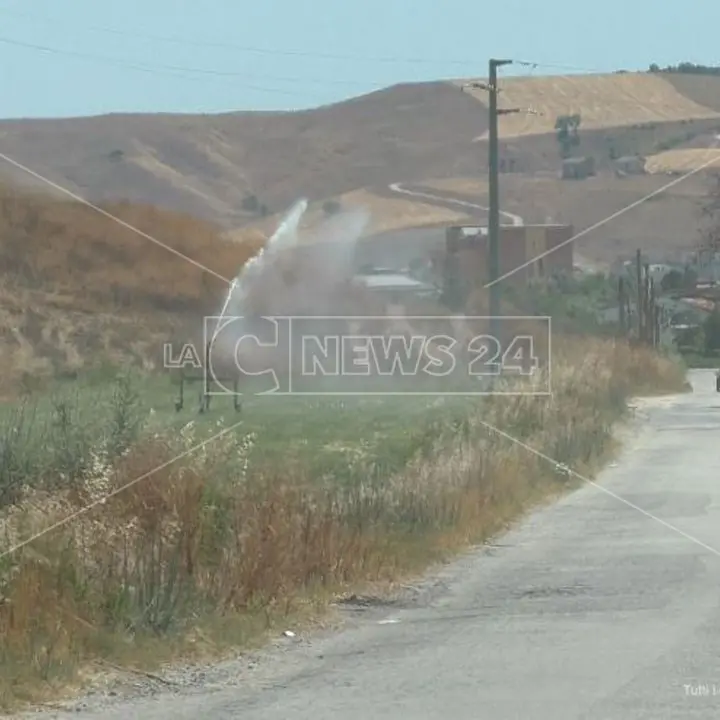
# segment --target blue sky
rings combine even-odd
[[[586,5],[576,0],[381,0],[312,0],[305,3],[291,0],[134,0],[112,3],[87,0],[0,0],[0,117],[37,117],[85,115],[112,112],[212,112],[247,109],[296,109],[330,103],[398,82],[484,75],[490,55],[539,62],[537,69],[515,68],[506,72],[544,74],[645,68],[654,61],[664,65],[684,60],[719,65],[717,34],[720,23],[720,3],[704,0],[664,3],[653,0],[612,0]]]

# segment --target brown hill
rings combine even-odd
[[[234,113],[214,115],[120,115],[58,120],[17,120],[0,122],[0,150],[33,170],[93,201],[123,200],[151,204],[182,211],[231,226],[242,224],[255,216],[242,208],[243,198],[253,193],[274,212],[282,209],[302,194],[315,199],[365,186],[410,177],[442,174],[453,169],[462,175],[462,156],[470,138],[485,130],[485,114],[472,98],[445,82],[397,86],[342,103],[299,113]],[[38,183],[8,164],[5,169],[14,182]]]
[[[4,369],[0,377],[0,396],[17,391],[19,380],[73,370],[85,365],[120,360],[149,363],[160,356],[162,343],[180,324],[197,322],[204,312],[215,310],[227,287],[222,277],[232,277],[240,266],[259,249],[264,237],[246,231],[243,243],[224,240],[214,225],[185,215],[159,210],[153,207],[124,204],[108,205],[103,209],[146,234],[142,236],[86,206],[17,192],[0,186],[0,360]]]
[[[0,122],[0,151],[42,175],[96,202],[124,200],[176,210],[231,228],[260,220],[263,214],[280,212],[300,195],[315,200],[393,182],[480,175],[486,167],[486,142],[473,142],[487,130],[484,96],[473,97],[449,81],[398,85],[354,99],[308,111],[284,113],[230,113],[215,115],[116,115],[60,120],[16,120]],[[602,168],[614,156],[637,152],[647,155],[678,146],[720,127],[720,114],[712,97],[720,97],[720,78],[693,80],[645,74],[628,74],[581,78],[507,78],[501,82],[507,93],[502,102],[516,101],[522,105],[542,99],[545,115],[535,123],[512,115],[502,121],[522,124],[503,139],[503,156],[513,159],[518,173],[557,171],[559,163],[557,141],[551,131],[555,114],[578,109],[586,118],[578,151],[593,155]],[[36,179],[0,160],[0,174],[14,182],[39,186]]]

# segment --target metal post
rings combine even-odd
[[[653,348],[656,348],[658,344],[657,319],[656,294],[654,279],[648,275],[649,295],[648,302],[649,314],[648,312],[649,330],[649,337],[650,343]]]

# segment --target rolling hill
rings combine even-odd
[[[301,195],[316,200],[395,182],[483,175],[486,165],[486,142],[472,142],[488,130],[482,95],[474,96],[448,81],[399,85],[336,104],[300,112],[274,113],[230,113],[215,115],[112,115],[73,119],[0,121],[0,151],[28,168],[95,202],[127,200],[183,212],[231,229],[259,221],[265,215],[281,211]],[[580,152],[594,155],[600,167],[609,166],[611,157],[635,152],[647,155],[679,147],[720,128],[720,78],[631,73],[594,76],[510,78],[502,79],[502,103],[523,106],[539,105],[545,115],[502,117],[502,151],[521,173],[558,172],[558,145],[552,131],[556,115],[578,111],[582,116]],[[6,162],[0,162],[0,178],[29,187],[40,187],[37,180]]]
[[[608,75],[583,75],[532,77],[513,77],[502,80],[499,103],[501,107],[531,109],[539,114],[518,113],[499,117],[499,130],[502,138],[553,133],[556,117],[564,115],[581,114],[582,128],[594,130],[655,123],[670,123],[685,120],[720,119],[720,112],[692,98],[699,89],[692,86],[686,87],[688,95],[683,94],[672,82],[656,74],[617,73]],[[481,101],[485,100],[486,92],[471,88],[470,94]],[[715,89],[720,90],[720,82]]]

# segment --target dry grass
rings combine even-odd
[[[371,212],[372,218],[371,224],[368,229],[368,233],[380,233],[405,228],[418,227],[443,223],[450,224],[460,222],[467,219],[467,214],[461,211],[456,211],[417,201],[411,198],[404,199],[401,194],[394,198],[380,197],[367,190],[362,189],[340,196],[338,199],[344,207],[366,208]]]
[[[167,313],[135,313],[127,310],[121,313],[98,310],[94,313],[77,309],[82,302],[75,293],[32,291],[16,287],[11,290],[0,287],[0,332],[4,340],[0,345],[0,362],[4,370],[0,376],[0,401],[9,400],[27,392],[38,390],[55,377],[72,374],[94,366],[127,364],[150,369],[159,360],[162,344],[179,324],[177,317]]]
[[[698,148],[685,148],[681,149],[670,150],[653,155],[647,158],[646,169],[652,174],[665,173],[681,173],[691,171],[712,160],[707,169],[711,171],[720,165],[720,149]]]
[[[208,449],[160,471],[2,561],[0,568],[0,657],[4,670],[0,683],[0,699],[6,705],[48,693],[76,680],[94,658],[148,665],[192,650],[198,637],[206,637],[205,648],[223,649],[238,626],[261,632],[272,618],[297,611],[309,600],[371,581],[395,580],[457,550],[497,532],[529,506],[575,485],[573,478],[487,428],[489,422],[577,471],[589,474],[613,447],[613,426],[633,391],[678,391],[683,375],[673,363],[644,350],[585,340],[581,344],[560,341],[554,355],[554,396],[548,400],[526,397],[500,398],[469,407],[466,415],[448,428],[440,421],[402,465],[391,471],[360,443],[341,466],[321,480],[301,461],[249,462],[255,437],[227,435]],[[111,462],[99,450],[90,470],[71,490],[31,494],[4,512],[1,533],[5,548],[157,466],[194,442],[190,425],[184,432],[147,436]],[[262,627],[247,620],[258,616],[268,620]]]
[[[518,77],[503,78],[501,82],[501,104],[505,107],[532,108],[541,115],[516,114],[500,117],[499,124],[501,138],[553,133],[557,116],[579,113],[582,117],[581,129],[611,128],[637,124],[669,122],[678,120],[720,117],[717,111],[699,104],[680,94],[670,82],[656,75],[635,73],[568,76]],[[469,90],[471,94],[484,103],[487,101],[487,92],[480,90]],[[720,80],[716,80],[716,87],[720,91]]]
[[[189,259],[224,277],[232,277],[246,260],[264,243],[264,237],[255,231],[246,232],[242,243],[228,243],[213,225],[180,214],[165,212],[148,206],[106,205],[105,210],[171,249],[162,246],[83,205],[0,187],[0,338],[0,360],[4,369],[0,379],[0,398],[18,394],[46,378],[98,363],[126,362],[149,364],[158,358],[162,344],[187,315],[196,318],[216,306],[227,284]]]
[[[153,207],[122,204],[104,206],[105,210],[158,242],[150,240],[83,205],[20,194],[8,188],[0,188],[0,271],[5,284],[63,294],[75,298],[75,309],[95,311],[99,309],[120,310],[202,311],[215,302],[226,284],[212,273],[231,279],[235,271],[258,249],[260,242],[227,243],[213,225],[180,214],[164,212]]]
[[[464,195],[485,196],[489,192],[487,180],[478,178],[442,178],[424,181],[422,185],[426,187],[448,192]]]
[[[370,189],[361,189],[328,199],[338,201],[345,210],[358,209],[367,210],[370,214],[370,221],[366,229],[366,235],[377,234],[394,230],[440,224],[444,223],[451,224],[466,221],[469,217],[464,213],[406,198],[399,194],[395,197],[386,197],[375,194]],[[248,237],[262,236],[269,237],[284,215],[277,213],[250,227],[241,228],[227,232],[224,236],[231,240],[245,242]],[[301,223],[300,242],[313,242],[312,233],[303,236],[302,232],[318,225],[326,216],[321,202],[310,206]]]

